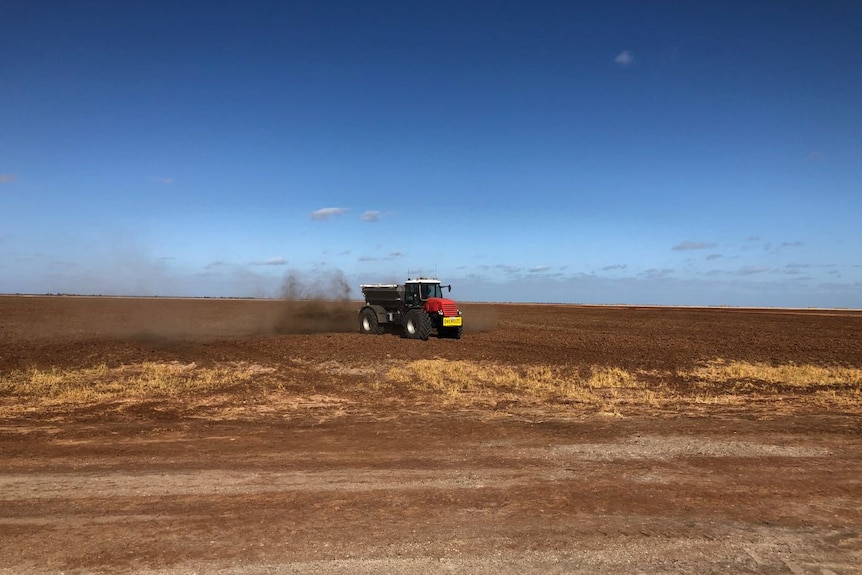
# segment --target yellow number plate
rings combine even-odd
[[[462,326],[462,317],[443,317],[443,327],[451,327]]]

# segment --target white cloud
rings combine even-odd
[[[767,252],[774,253],[779,253],[782,249],[800,247],[804,246],[804,242],[800,241],[786,241],[777,244],[772,242],[766,242],[762,245],[762,249]]]
[[[285,265],[288,263],[286,259],[282,257],[274,257],[269,259],[260,261],[255,261],[251,262],[251,265],[258,266],[280,266]]]
[[[634,63],[634,57],[632,53],[628,50],[623,50],[615,57],[614,62],[619,65],[623,67],[627,67]]]
[[[0,174],[0,183],[9,183],[15,181],[18,177],[14,174]]]
[[[310,213],[311,218],[315,220],[327,220],[335,216],[339,216],[349,212],[349,208],[333,207],[327,207],[314,211]]]
[[[606,271],[623,270],[627,268],[627,264],[614,264],[616,265],[611,265],[601,268],[602,271]]]
[[[380,212],[376,210],[369,210],[365,212],[361,215],[362,221],[371,222],[375,222],[379,220],[381,216]]]
[[[675,272],[675,270],[671,268],[650,268],[639,274],[639,277],[650,279],[659,279],[664,278],[669,276]]]
[[[530,274],[531,273],[535,273],[549,271],[551,268],[551,266],[543,265],[539,265],[541,266],[536,266],[529,269]]]
[[[499,264],[494,267],[508,274],[512,274],[517,273],[522,269],[516,266],[501,264]]]
[[[173,183],[175,178],[171,177],[159,177],[153,176],[151,179],[156,182],[165,185],[169,185]]]
[[[770,268],[762,266],[744,266],[738,270],[737,274],[742,276],[753,275],[768,272]]]
[[[722,254],[714,253],[707,255],[706,260],[708,260],[709,261],[719,259],[724,257]]]
[[[688,241],[684,241],[679,244],[671,248],[676,251],[701,250],[714,248],[718,245],[714,243],[696,242]]]

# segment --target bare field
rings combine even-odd
[[[356,303],[0,296],[0,573],[597,573],[862,573],[862,312],[835,310],[757,310],[466,304],[464,340],[406,340],[394,335],[364,336],[356,332]]]

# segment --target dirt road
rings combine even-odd
[[[740,385],[743,402],[695,402],[687,369],[711,359],[862,367],[862,315],[850,312],[807,313],[532,306],[473,306],[476,328],[460,341],[434,339],[423,342],[353,333],[353,316],[336,313],[324,333],[294,333],[275,307],[252,302],[96,300],[0,298],[0,373],[10,378],[27,370],[71,369],[159,362],[217,366],[237,362],[259,366],[267,391],[256,377],[230,388],[188,396],[70,402],[33,397],[7,388],[0,398],[0,573],[625,573],[862,574],[862,430],[857,387],[832,389],[829,403],[808,389],[776,387],[776,394]],[[643,375],[660,398],[638,403],[619,395],[613,411],[580,403],[487,390],[454,396],[378,383],[401,364],[426,358],[470,365],[570,367],[608,365]]]

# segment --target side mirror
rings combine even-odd
[[[450,283],[447,287],[449,292],[451,292],[452,287]]]

